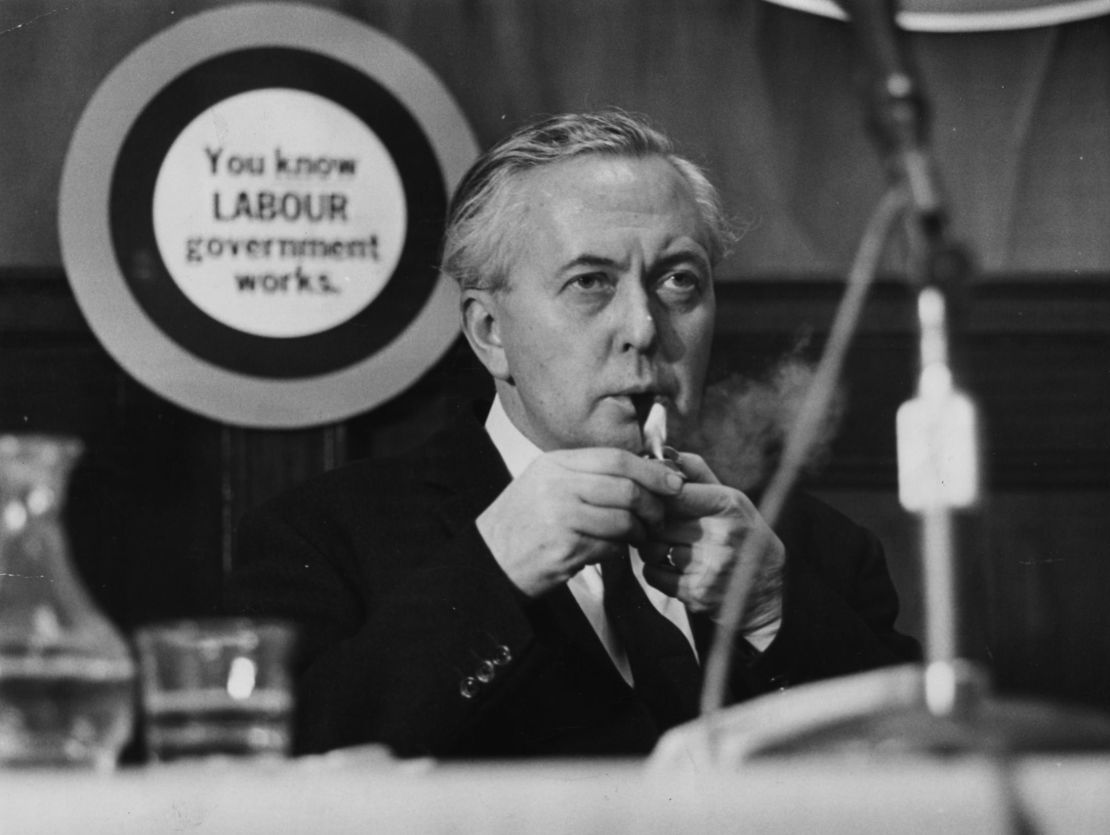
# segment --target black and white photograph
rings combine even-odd
[[[1110,0],[0,0],[0,829],[14,834],[333,833],[1104,833],[1110,824]]]

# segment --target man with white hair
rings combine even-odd
[[[293,619],[304,632],[304,663],[299,675],[298,751],[315,751],[368,742],[384,742],[402,755],[471,756],[628,755],[648,752],[663,731],[696,715],[701,666],[726,585],[742,557],[759,562],[730,684],[734,701],[797,683],[914,658],[917,643],[893,630],[898,603],[875,537],[822,504],[798,496],[773,533],[744,492],[720,483],[702,459],[689,452],[668,453],[669,463],[646,455],[645,418],[654,406],[674,439],[689,437],[698,420],[715,318],[713,271],[729,239],[717,193],[698,167],[675,154],[668,138],[621,111],[556,116],[524,127],[486,153],[465,177],[451,206],[442,268],[461,285],[463,332],[495,383],[496,398],[478,420],[469,415],[421,449],[393,460],[356,463],[320,477],[245,517],[240,534],[241,563],[233,588],[236,612]],[[750,555],[740,546],[754,536],[762,545]]]

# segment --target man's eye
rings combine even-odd
[[[593,292],[607,288],[610,283],[607,276],[602,273],[590,273],[577,276],[571,281],[571,285],[580,290]]]
[[[701,281],[698,275],[692,272],[684,271],[677,271],[666,275],[660,283],[660,291],[676,294],[688,295],[697,291],[701,285]]]

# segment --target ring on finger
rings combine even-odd
[[[671,545],[667,550],[665,555],[664,560],[667,566],[671,568],[677,568],[673,553],[675,546]]]

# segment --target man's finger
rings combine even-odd
[[[721,515],[733,515],[753,520],[758,518],[758,510],[748,497],[738,490],[717,484],[688,483],[679,494],[668,498],[666,504],[668,512],[676,515],[696,518]]]
[[[640,542],[648,539],[648,532],[640,518],[631,511],[609,508],[594,507],[587,504],[580,504],[574,514],[574,518],[569,521],[571,529],[581,536],[618,543]]]
[[[702,457],[696,454],[687,452],[679,452],[674,460],[691,481],[704,484],[720,484],[719,480]]]
[[[582,501],[596,507],[633,511],[648,527],[656,527],[662,523],[664,516],[664,508],[661,498],[630,479],[615,476],[591,474],[578,479],[575,485],[576,493]]]
[[[559,450],[546,454],[550,460],[565,468],[579,472],[620,476],[632,480],[651,492],[661,495],[674,495],[680,492],[687,478],[683,473],[677,472],[662,462],[641,457],[627,451],[613,448],[583,448],[570,450]]]
[[[638,551],[645,564],[674,571],[682,572],[689,565],[692,559],[692,550],[689,545],[665,542],[651,541],[638,546]]]

